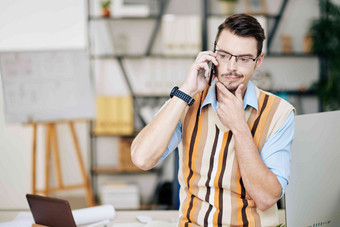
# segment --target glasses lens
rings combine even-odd
[[[225,63],[229,62],[229,61],[231,57],[231,55],[227,53],[221,51],[217,51],[217,59],[222,62]]]
[[[244,66],[244,67],[252,65],[253,59],[252,59],[248,57],[238,57],[237,65],[238,64],[240,66]]]
[[[248,57],[241,57],[232,55],[223,51],[219,51],[217,50],[216,52],[217,56],[217,60],[223,63],[227,63],[232,59],[230,58],[234,57],[238,66],[243,67],[247,67],[252,65],[253,61],[253,59]]]

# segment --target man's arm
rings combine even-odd
[[[292,110],[287,118],[285,122],[280,129],[267,139],[260,153],[261,158],[267,167],[275,174],[279,181],[282,189],[281,198],[285,192],[286,187],[289,181],[290,172],[291,150],[290,152],[291,145],[293,141],[294,135],[295,130],[294,111]]]
[[[138,167],[144,170],[150,169],[155,166],[158,161],[165,151],[169,143],[173,133],[180,119],[182,113],[185,109],[187,105],[184,101],[174,96],[170,101],[156,117],[140,132],[134,140],[131,147],[132,152],[131,155],[133,163]]]
[[[224,85],[219,82],[217,83],[218,95],[218,100],[220,100],[220,105],[217,111],[218,115],[223,123],[232,131],[235,143],[235,150],[244,186],[248,194],[254,201],[257,207],[261,210],[266,210],[276,203],[280,197],[282,190],[281,186],[276,176],[264,163],[261,158],[250,131],[248,124],[244,118],[244,114],[242,94],[243,85],[239,86],[234,95],[224,87]]]
[[[275,174],[270,170],[269,170],[260,157],[259,153],[247,124],[240,124],[238,128],[233,131],[235,143],[236,155],[238,160],[240,171],[242,178],[244,186],[247,192],[254,201],[257,207],[261,210],[265,210],[269,208],[277,202],[281,195],[282,188]]]
[[[138,167],[144,170],[152,169],[166,150],[173,133],[179,121],[182,114],[187,107],[187,103],[175,96],[174,96],[166,106],[160,112],[137,136],[134,140],[131,147],[131,155],[133,163]],[[191,66],[188,75],[183,84],[179,89],[193,98],[198,93],[204,90],[208,83],[209,77],[209,69],[208,62],[212,61],[215,65],[219,65],[215,58],[216,54],[211,51],[199,52],[195,61]],[[205,70],[205,77],[202,76],[203,70]]]

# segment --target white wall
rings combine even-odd
[[[0,51],[48,50],[65,49],[81,49],[85,48],[87,44],[86,35],[86,16],[85,1],[81,0],[32,0],[28,1],[22,0],[0,0]],[[15,209],[28,208],[25,198],[25,193],[31,193],[31,171],[32,127],[28,125],[14,124],[9,124],[5,122],[2,84],[0,87],[0,209]],[[70,132],[65,125],[57,128],[58,137],[65,184],[76,184],[80,182],[80,171],[74,163],[76,163]],[[85,158],[85,164],[88,162],[87,155],[89,147],[89,142],[88,127],[87,123],[82,122],[75,125],[82,153]],[[44,136],[45,132],[43,127],[38,127],[38,149],[39,155],[38,160],[42,161],[43,157],[41,152],[44,148]],[[44,184],[43,168],[43,161],[38,164],[38,181],[40,187]]]
[[[84,0],[61,0],[57,1],[51,0],[32,0],[28,1],[20,0],[0,0],[0,51],[26,50],[53,49],[83,48],[87,45],[86,36],[86,13]]]
[[[3,101],[2,90],[0,96],[0,168],[0,209],[24,207],[25,205],[23,198],[25,194],[30,191],[30,157],[30,146],[32,138],[30,127],[24,127],[21,125],[6,125],[3,113]]]

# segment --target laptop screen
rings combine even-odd
[[[27,194],[26,197],[28,201],[30,208],[36,224],[47,225],[45,226],[62,227],[76,227],[76,226],[69,203],[65,200],[48,197],[45,197],[37,195]]]

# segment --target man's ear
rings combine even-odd
[[[264,57],[264,53],[262,52],[256,62],[255,69],[255,70],[259,68],[262,64]]]

